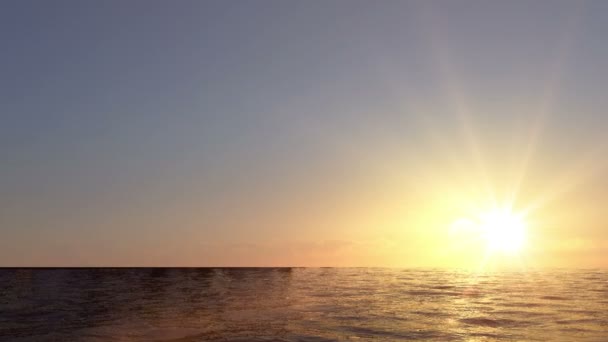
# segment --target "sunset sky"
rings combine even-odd
[[[0,266],[387,266],[478,267],[487,246],[455,227],[497,207],[511,207],[526,223],[526,242],[517,255],[496,253],[496,258],[525,267],[608,267],[608,42],[608,1],[185,1],[74,1],[2,1],[0,14]]]

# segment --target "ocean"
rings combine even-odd
[[[480,273],[454,270],[421,269],[360,268],[91,268],[87,269],[0,269],[0,341],[323,341],[356,340],[392,341],[399,340],[445,341],[608,341],[608,270],[564,270]]]

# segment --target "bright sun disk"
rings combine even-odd
[[[515,214],[508,210],[499,209],[495,209],[484,214],[480,215],[480,227],[487,244],[487,248],[492,252],[501,252],[510,254],[519,252],[525,243],[525,233],[526,227],[524,222],[520,215]]]

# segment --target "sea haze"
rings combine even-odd
[[[353,339],[367,340],[512,341],[608,341],[608,270],[567,270],[487,273],[426,269],[326,268],[124,268],[116,269],[0,269],[0,341],[328,341]]]

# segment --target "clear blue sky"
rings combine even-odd
[[[531,145],[527,174],[529,193],[546,191],[537,184],[564,171],[566,177],[603,166],[604,158],[592,157],[592,168],[578,158],[606,142],[608,65],[608,1],[587,1],[44,1],[2,1],[0,9],[0,265],[249,264],[357,264],[369,257],[376,264],[397,264],[395,255],[377,255],[365,241],[380,245],[395,238],[408,248],[417,228],[405,218],[402,235],[389,221],[415,216],[427,198],[418,174],[435,177],[444,183],[453,176],[453,167],[476,174],[481,160],[492,183],[502,184],[504,170],[517,169]],[[560,233],[563,238],[584,244],[601,241],[592,248],[608,252],[608,235],[600,223],[601,209],[588,209],[608,197],[605,182],[595,179],[578,195],[595,220],[583,235]],[[298,260],[298,248],[318,254]]]

